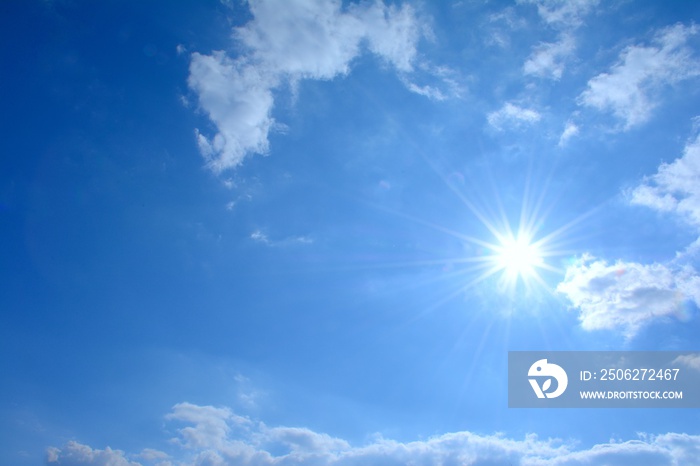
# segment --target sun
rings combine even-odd
[[[564,275],[567,259],[573,251],[570,245],[576,239],[571,236],[577,226],[596,211],[595,209],[578,216],[552,229],[552,219],[553,205],[548,205],[546,190],[539,193],[533,193],[529,174],[522,195],[519,216],[511,201],[507,207],[502,204],[497,185],[492,186],[492,193],[474,193],[478,203],[465,193],[465,184],[460,176],[454,182],[453,177],[444,175],[440,168],[430,165],[442,179],[445,184],[462,203],[470,218],[455,229],[405,213],[388,210],[407,219],[453,237],[462,242],[463,248],[457,256],[417,261],[415,265],[443,264],[445,279],[456,278],[458,282],[450,293],[436,305],[478,286],[484,286],[486,290],[512,299],[537,299],[548,294],[555,295],[551,282],[555,275]],[[548,180],[543,180],[539,185],[548,186]],[[407,266],[408,262],[399,262],[397,266]],[[509,201],[518,199],[509,195]]]
[[[510,236],[504,237],[500,239],[500,243],[495,249],[495,255],[494,259],[498,267],[503,270],[506,277],[511,280],[516,280],[520,277],[524,279],[529,279],[537,274],[537,268],[541,267],[544,263],[541,251],[537,243],[533,242],[529,235],[521,234],[516,237]]]

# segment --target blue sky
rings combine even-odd
[[[9,1],[0,5],[2,126],[0,184],[1,308],[0,345],[0,460],[3,464],[118,465],[497,465],[697,464],[700,441],[697,410],[508,409],[506,353],[510,350],[698,350],[700,188],[700,5],[683,1],[319,1],[86,2],[88,1]]]

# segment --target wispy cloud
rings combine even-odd
[[[536,46],[528,59],[523,66],[523,70],[526,75],[533,75],[541,77],[545,77],[557,80],[561,78],[565,68],[565,60],[569,58],[573,53],[575,49],[575,43],[570,34],[563,34],[559,41],[550,43],[542,43]]]
[[[555,42],[543,42],[534,47],[532,52],[523,66],[523,71],[526,75],[530,75],[557,80],[561,79],[565,69],[567,61],[573,56],[576,48],[576,42],[574,38],[574,32],[583,24],[585,16],[589,14],[598,4],[600,0],[518,0],[518,3],[536,5],[539,17],[548,25],[555,30],[559,31],[558,38]]]
[[[541,115],[537,111],[521,107],[507,101],[499,110],[492,112],[487,115],[487,120],[490,125],[496,129],[501,130],[507,127],[519,127],[525,125],[529,125],[537,122],[541,119]]]
[[[200,151],[213,171],[220,172],[238,166],[248,154],[266,154],[269,150],[268,134],[277,126],[272,114],[275,100],[273,92],[286,83],[294,85],[303,79],[328,80],[350,73],[352,61],[366,49],[378,57],[399,73],[409,90],[436,99],[445,98],[445,93],[434,87],[417,85],[405,76],[414,71],[418,42],[430,29],[419,19],[411,5],[386,5],[380,1],[351,4],[344,8],[339,0],[280,1],[276,0],[257,0],[248,3],[254,19],[245,25],[234,29],[234,37],[244,52],[234,59],[221,50],[208,54],[192,53],[188,85],[198,95],[200,107],[217,127],[212,137],[198,130],[196,134]]]
[[[253,387],[250,379],[240,374],[235,374],[234,379],[238,385],[237,397],[242,406],[248,409],[256,408],[260,399],[263,395],[263,392]]]
[[[517,14],[514,7],[509,6],[497,13],[492,14],[487,17],[487,24],[483,27],[485,28],[484,41],[486,45],[495,46],[506,48],[510,46],[511,42],[509,32],[515,30],[521,29],[526,27],[527,23],[524,19]]]
[[[700,135],[695,140],[686,145],[683,156],[670,163],[664,163],[659,166],[657,173],[644,179],[642,183],[629,193],[630,203],[646,206],[659,211],[677,214],[688,223],[700,231]]]
[[[680,464],[694,464],[700,443],[700,436],[677,433],[658,435],[640,434],[638,439],[600,444],[588,449],[577,449],[574,444],[554,439],[541,440],[533,433],[521,439],[512,439],[499,434],[485,435],[464,431],[445,434],[413,442],[401,442],[377,436],[370,442],[361,446],[353,446],[346,440],[301,427],[269,427],[262,422],[235,415],[228,409],[182,403],[174,407],[168,419],[182,422],[186,425],[179,429],[175,444],[180,446],[179,458],[172,463],[184,466],[195,465],[228,465],[239,464],[263,466],[270,465],[348,466],[419,464],[424,465],[467,464],[474,466],[485,466],[497,464],[517,464],[525,466],[578,466],[586,464],[605,464],[611,466],[635,464],[653,464],[658,466]],[[100,450],[75,442],[69,442],[65,447],[49,449],[49,464],[134,466],[140,464],[129,460],[130,456],[118,450]]]
[[[700,354],[694,353],[696,354],[689,354],[681,355],[675,358],[672,364],[680,364],[697,371],[700,371]]]
[[[691,36],[697,33],[697,27],[678,24],[661,30],[655,35],[651,45],[636,45],[625,48],[616,64],[612,66],[609,72],[599,74],[588,81],[587,89],[578,97],[578,104],[602,111],[609,111],[623,122],[622,129],[628,129],[646,122],[657,104],[658,94],[666,86],[700,75],[700,63],[685,44]]]
[[[593,8],[599,4],[599,0],[518,0],[517,3],[522,4],[530,4],[536,6],[540,17],[548,24],[558,28],[567,29],[580,26],[584,18]]]
[[[308,236],[292,236],[281,239],[273,240],[268,237],[268,235],[261,230],[257,229],[250,234],[250,239],[258,243],[273,247],[290,246],[288,245],[300,244],[304,245],[313,244],[314,240]]]
[[[561,135],[559,141],[558,145],[561,147],[565,146],[571,138],[575,137],[579,132],[579,128],[576,124],[571,121],[568,121],[565,126],[564,130]]]

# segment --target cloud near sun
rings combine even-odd
[[[619,260],[612,264],[586,254],[567,270],[565,278],[556,289],[565,295],[580,312],[581,326],[587,330],[622,330],[627,337],[633,337],[643,325],[653,321],[682,316],[685,303],[689,301],[700,307],[700,276],[687,259],[696,254],[697,241],[685,252],[681,252],[666,264],[643,264]],[[664,213],[670,213],[684,221],[700,234],[700,136],[687,144],[683,156],[670,163],[662,164],[655,175],[645,178],[642,183],[626,194],[631,204],[645,206]]]
[[[176,466],[231,466],[235,465],[266,466],[356,466],[451,465],[490,466],[496,464],[517,464],[523,466],[580,466],[589,465],[626,466],[630,464],[650,464],[661,466],[692,464],[700,450],[700,436],[671,433],[660,435],[639,434],[637,439],[599,444],[587,449],[577,448],[575,444],[556,439],[540,439],[532,433],[520,439],[512,439],[499,434],[483,435],[465,431],[450,433],[412,442],[400,442],[377,435],[370,441],[355,447],[345,440],[305,428],[280,426],[271,427],[259,421],[235,414],[228,408],[179,403],[165,419],[182,424],[170,443],[176,446],[173,451],[167,452],[149,448],[135,454],[109,448],[98,449],[72,441],[60,448],[51,448],[48,452],[48,464],[66,466]]]
[[[196,130],[197,143],[208,167],[217,173],[238,167],[249,154],[266,154],[269,150],[269,134],[278,126],[272,115],[276,95],[285,84],[294,89],[302,80],[328,80],[349,74],[354,60],[366,51],[373,54],[395,71],[409,91],[437,99],[457,94],[457,86],[451,85],[445,67],[432,73],[443,88],[416,85],[411,78],[417,67],[431,69],[420,58],[417,47],[421,39],[431,35],[429,24],[409,4],[389,5],[382,2],[364,2],[343,6],[340,1],[300,0],[285,3],[285,15],[278,14],[275,1],[256,0],[249,3],[253,20],[233,30],[233,39],[242,51],[237,57],[223,51],[191,54],[188,83],[196,95],[200,107],[217,129],[212,136]],[[678,315],[686,302],[700,303],[700,281],[692,265],[672,258],[666,264],[647,264],[593,257],[586,253],[566,271],[564,280],[556,287],[579,312],[582,327],[587,330],[619,330],[631,338],[647,323]],[[616,62],[606,71],[591,77],[576,99],[577,107],[609,114],[619,122],[614,131],[627,131],[648,121],[657,105],[661,90],[678,82],[700,76],[700,64],[687,43],[699,31],[695,25],[674,24],[657,30],[646,43],[637,43],[623,48]],[[695,228],[700,228],[700,174],[698,168],[699,142],[695,140],[687,145],[685,155],[672,163],[660,166],[657,174],[644,179],[628,196],[630,203],[674,214]],[[542,21],[557,34],[557,41],[537,44],[523,65],[523,75],[560,80],[576,48],[575,33],[599,2],[595,0],[582,0],[563,4],[548,1],[520,0],[519,4],[534,5]],[[543,112],[523,102],[505,101],[500,108],[485,115],[488,124],[498,131],[523,129],[536,125],[543,119]],[[559,146],[563,146],[579,135],[581,128],[575,112],[568,120],[559,140]],[[267,240],[258,234],[254,240]]]
[[[437,100],[460,93],[447,68],[428,65],[417,51],[420,41],[431,36],[429,24],[409,3],[366,1],[346,4],[338,0],[291,0],[285,3],[285,14],[279,14],[279,1],[249,0],[251,21],[232,30],[238,56],[228,51],[195,52],[190,56],[188,85],[197,98],[199,107],[213,125],[211,130],[196,130],[197,145],[209,169],[218,174],[238,167],[248,156],[270,151],[269,134],[280,127],[273,115],[277,94],[286,90],[293,94],[303,80],[329,80],[351,74],[353,62],[364,53],[375,56],[409,92]],[[700,436],[677,433],[654,435],[640,433],[637,437],[585,447],[559,439],[541,439],[533,433],[519,437],[458,431],[413,441],[392,440],[378,435],[360,444],[305,427],[269,426],[260,420],[234,413],[230,408],[177,403],[164,418],[174,437],[137,453],[72,441],[47,450],[47,464],[64,466],[287,465],[345,466],[364,465],[489,465],[560,466],[652,464],[656,466],[695,464],[700,456]],[[555,290],[569,301],[585,331],[616,331],[631,339],[649,323],[684,317],[684,305],[690,302],[700,307],[700,277],[694,267],[700,250],[700,238],[666,261],[645,263],[619,258],[596,257],[583,252],[566,270]],[[645,41],[628,41],[614,53],[614,63],[581,79],[581,86],[569,97],[575,110],[567,111],[553,144],[563,146],[585,133],[584,111],[609,116],[616,123],[612,131],[620,134],[649,122],[660,103],[659,95],[666,87],[700,76],[700,67],[687,42],[699,31],[695,25],[676,24],[655,29]],[[677,220],[700,236],[700,136],[688,141],[682,155],[639,180],[636,186],[623,193],[630,208],[647,208]],[[550,40],[529,47],[517,70],[529,79],[539,79],[553,85],[564,79],[579,45],[576,33],[599,0],[552,1],[546,0],[518,0],[517,4],[535,6],[540,19],[552,34]],[[553,118],[546,107],[531,99],[514,96],[483,106],[483,120],[499,134],[536,128]],[[493,269],[523,275],[544,261],[538,253],[516,243],[502,243]],[[254,229],[249,239],[261,245],[316,244],[311,236],[284,236],[274,240],[262,229]],[[432,75],[431,85],[415,84],[419,69]]]

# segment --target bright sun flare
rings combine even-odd
[[[496,261],[499,267],[503,269],[506,275],[513,279],[517,279],[517,277],[527,278],[532,276],[537,273],[535,269],[543,265],[543,260],[541,252],[536,244],[531,242],[530,238],[524,235],[520,235],[516,238],[506,238],[502,239],[499,246],[496,251]]]

